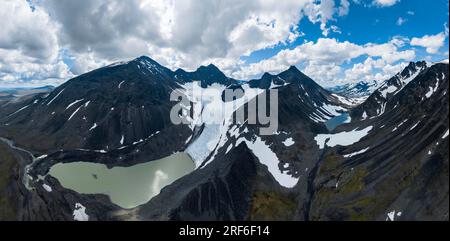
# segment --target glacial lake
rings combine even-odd
[[[116,167],[108,169],[106,165],[102,164],[86,162],[58,163],[51,167],[49,174],[59,180],[62,186],[82,194],[103,194],[108,195],[113,203],[124,208],[133,208],[147,202],[153,197],[159,194],[161,189],[183,176],[193,171],[195,167],[194,163],[190,157],[185,153],[177,153],[168,157],[161,159],[128,167]]]
[[[331,119],[324,123],[329,131],[331,131],[335,129],[338,126],[344,123],[350,123],[351,119],[350,115],[347,113],[342,113],[342,114]]]

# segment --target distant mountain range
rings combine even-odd
[[[356,83],[341,85],[333,87],[329,87],[328,90],[335,93],[340,94],[344,96],[351,97],[366,97],[373,93],[381,85],[378,81],[372,80],[374,81],[361,81]]]
[[[52,86],[45,86],[41,87],[36,87],[12,88],[0,87],[0,104],[6,101],[10,101],[14,99],[26,98],[28,96],[32,96],[39,93],[46,93],[51,91],[55,88]]]
[[[449,155],[448,150],[448,84],[449,74],[448,63],[428,64],[424,62],[411,63],[401,72],[382,83],[360,83],[326,90],[293,66],[275,76],[267,73],[260,78],[244,82],[229,78],[213,65],[203,66],[192,72],[181,70],[172,71],[148,57],[143,56],[128,62],[117,63],[86,73],[68,81],[49,92],[37,93],[26,99],[0,101],[0,164],[5,166],[0,173],[5,181],[0,184],[4,205],[0,209],[0,219],[29,220],[79,220],[81,210],[83,219],[96,220],[448,220]],[[164,188],[147,202],[127,210],[112,202],[108,194],[83,194],[64,187],[59,179],[47,174],[54,165],[64,163],[88,162],[104,164],[108,167],[129,167],[166,157],[178,152],[185,152],[195,164],[195,169]],[[260,135],[259,131],[264,125],[249,124],[249,115],[241,124],[231,121],[235,113],[249,109],[249,105],[273,89],[278,89],[278,130],[272,135]],[[169,120],[171,108],[178,103],[170,100],[170,94],[176,88],[191,101],[183,110],[191,114],[193,121],[190,125],[175,125]],[[223,94],[212,100],[205,101],[189,94],[188,90],[194,85],[206,91],[216,90],[222,93],[227,89],[242,89],[244,94],[232,102],[224,103]],[[231,105],[234,113],[224,116],[217,115],[217,105]],[[329,128],[327,123],[338,120],[337,128]],[[204,120],[209,118],[220,118],[212,124]],[[197,116],[193,110],[201,110]]]

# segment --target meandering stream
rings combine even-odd
[[[31,160],[31,163],[25,167],[23,178],[22,180],[24,185],[28,190],[32,190],[32,188],[29,183],[32,178],[28,174],[29,169],[33,164],[36,159],[33,154],[29,151],[19,147],[15,146],[14,142],[11,140],[1,137],[0,136],[0,141],[6,144],[11,148],[17,151],[23,152],[29,155]]]

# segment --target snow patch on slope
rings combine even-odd
[[[371,148],[366,148],[360,151],[356,152],[346,155],[344,155],[345,158],[349,158],[355,156],[365,153],[366,151],[370,149]]]
[[[24,110],[30,106],[31,105],[27,105],[23,107],[13,113],[7,116],[9,117],[18,113]]]
[[[80,100],[76,100],[67,106],[65,110],[69,109],[70,108],[74,105],[84,100],[85,99],[78,99]]]
[[[77,108],[71,115],[68,119],[69,122],[76,114],[79,110],[80,110],[81,106]]]
[[[86,209],[82,204],[78,203],[76,203],[75,206],[75,208],[73,212],[73,219],[76,221],[87,221],[89,220],[89,216],[86,213]]]
[[[57,97],[66,89],[64,89],[60,91],[51,101],[47,103],[47,107],[48,106],[56,99],[57,99]]]
[[[91,131],[98,127],[96,122],[95,124],[94,122],[93,126],[88,130]]]
[[[403,125],[403,124],[407,122],[407,120],[405,120],[403,121],[392,130],[392,132],[395,132],[397,130],[399,130],[397,129]]]
[[[194,161],[198,169],[201,166],[211,153],[215,151],[214,155],[208,161],[212,161],[218,150],[226,143],[227,139],[226,135],[232,123],[232,116],[235,111],[249,101],[265,90],[252,89],[247,85],[243,85],[244,92],[244,96],[234,101],[227,102],[223,102],[221,94],[225,90],[226,86],[218,84],[211,85],[206,88],[201,88],[201,83],[197,81],[192,83],[187,83],[182,87],[186,90],[185,94],[193,104],[194,116],[191,124],[192,128],[204,125],[203,130],[199,137],[195,140],[187,147],[186,151]],[[206,166],[209,162],[203,165]]]
[[[323,149],[326,145],[330,147],[333,147],[339,145],[344,146],[348,146],[360,141],[360,140],[368,134],[373,128],[374,127],[370,126],[362,130],[355,130],[348,132],[342,132],[334,134],[318,134],[314,139],[321,149]]]
[[[280,170],[278,166],[280,161],[276,155],[271,149],[265,142],[261,140],[261,138],[257,136],[254,141],[244,140],[249,148],[262,164],[266,166],[271,174],[280,185],[287,188],[291,188],[295,186],[298,182],[299,178],[293,177],[291,175]]]
[[[402,212],[397,212],[394,210],[392,211],[388,213],[387,212],[387,216],[386,221],[395,221],[396,216],[397,217],[400,217],[402,214]]]
[[[336,94],[332,94],[332,96],[336,97],[342,104],[350,106],[356,106],[364,102],[367,98],[367,97],[352,98],[346,97],[341,96]]]
[[[283,140],[283,144],[287,147],[289,147],[296,143],[294,142],[293,138],[289,138],[287,139],[284,141]]]
[[[425,96],[428,98],[430,98],[437,90],[439,86],[439,82],[440,82],[439,78],[436,78],[436,82],[434,87],[429,86],[431,87],[429,87],[429,91],[427,92]],[[445,77],[444,75],[442,79],[446,78]]]
[[[119,89],[121,89],[122,84],[126,81],[123,81],[119,83],[118,88]]]
[[[52,188],[48,185],[47,184],[43,184],[42,187],[48,192],[52,192]]]
[[[398,88],[392,85],[390,86],[389,86],[386,88],[380,91],[380,92],[383,97],[384,98],[386,99],[388,94],[395,93],[397,89]]]

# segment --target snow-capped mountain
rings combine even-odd
[[[397,74],[393,77],[383,82],[383,83],[375,92],[370,95],[364,103],[360,105],[356,108],[352,110],[352,117],[355,118],[365,119],[380,115],[384,113],[386,109],[388,100],[393,97],[403,89],[407,84],[413,80],[424,70],[428,68],[428,63],[424,61],[420,62],[412,62],[403,70]]]
[[[211,64],[207,66],[203,66],[199,67],[196,71],[192,72],[188,72],[182,69],[176,70],[174,74],[174,78],[178,81],[185,83],[186,82],[201,81],[201,87],[206,88],[216,83],[220,84],[229,85],[235,84],[238,82],[231,78],[229,78],[214,65]]]
[[[303,107],[300,112],[306,114],[309,118],[315,122],[324,122],[346,111],[352,104],[349,99],[338,95],[334,95],[320,86],[310,78],[297,69],[294,65],[287,70],[277,75],[273,75],[266,73],[259,79],[250,80],[249,83],[250,87],[262,89],[291,89],[297,91],[288,96],[294,95],[297,97],[297,101],[292,101],[293,106],[299,99]],[[290,88],[285,87],[290,85]]]
[[[281,85],[271,85],[266,89],[254,86],[255,83],[264,81],[267,75],[260,79],[241,83],[227,77],[213,65],[201,67],[196,72],[188,72],[180,70],[173,72],[147,57],[141,57],[131,61],[116,63],[72,79],[47,94],[39,94],[24,102],[9,104],[0,110],[0,135],[14,140],[17,145],[33,150],[37,156],[45,156],[30,173],[37,176],[45,173],[53,163],[87,159],[110,166],[127,166],[167,156],[174,152],[184,151],[189,154],[199,169],[216,168],[217,159],[223,159],[223,146],[230,144],[237,147],[230,135],[240,131],[229,120],[230,116],[221,116],[217,107],[223,103],[222,96],[217,94],[214,100],[204,100],[196,96],[190,96],[189,90],[195,86],[206,92],[215,92],[221,93],[228,88],[239,88],[245,91],[243,96],[235,101],[224,104],[233,105],[234,110],[245,107],[246,103],[269,88],[279,88],[282,93],[280,115],[281,126],[288,126],[281,138],[285,138],[290,129],[296,132],[299,139],[310,139],[308,132],[327,131],[324,122],[345,111],[350,107],[345,98],[331,94],[294,67],[274,77],[285,82]],[[175,103],[168,100],[173,89],[182,89],[189,98],[192,105],[185,110],[198,110],[192,125],[174,125],[169,121],[170,110]],[[280,170],[276,162],[267,175],[277,177]],[[204,121],[210,117],[219,118],[212,125]],[[264,166],[266,161],[263,156],[259,156],[258,166]],[[243,130],[252,128],[251,133],[257,133],[256,127],[247,126],[238,128]],[[258,149],[250,150],[246,147],[242,147],[249,153]],[[278,144],[290,141],[278,139]],[[310,148],[314,149],[313,143],[309,141]]]
[[[62,149],[72,150],[79,149],[108,151],[120,148],[145,144],[150,138],[163,140],[164,138],[173,139],[169,145],[179,146],[185,143],[179,135],[189,135],[190,130],[184,126],[172,126],[169,116],[171,108],[176,103],[171,103],[169,98],[171,90],[180,87],[173,79],[173,72],[147,57],[142,57],[126,63],[111,65],[77,77],[66,82],[48,94],[40,94],[26,101],[18,103],[12,103],[2,108],[2,114],[0,118],[2,136],[11,138],[21,145],[39,152],[47,153]]]
[[[378,81],[374,80],[372,81],[361,81],[357,83],[347,84],[328,88],[329,91],[348,97],[353,98],[369,97],[374,91],[380,87],[380,83]]]
[[[53,90],[55,88],[52,86],[42,86],[44,87],[26,88],[0,88],[0,107],[12,101],[13,102],[19,102],[24,100],[28,98],[32,98],[34,95],[42,93],[47,93]]]
[[[201,178],[190,175],[168,188],[159,196],[144,206],[139,214],[146,218],[155,217],[161,218],[168,214],[171,219],[182,220],[193,218],[203,220],[231,219],[270,220],[278,218],[282,220],[387,220],[446,219],[448,211],[447,196],[448,184],[441,183],[448,178],[448,93],[448,65],[439,64],[427,69],[388,100],[387,106],[398,105],[395,109],[384,112],[376,118],[361,120],[357,119],[330,132],[319,123],[308,120],[304,103],[294,99],[303,88],[299,87],[283,73],[277,76],[266,75],[262,78],[266,88],[278,88],[280,95],[280,123],[279,132],[271,136],[258,136],[258,127],[244,124],[234,125],[223,133],[217,150],[199,174]],[[176,200],[182,205],[160,205],[163,201],[177,195],[178,190],[190,190],[186,196]],[[424,203],[433,202],[432,212]],[[220,170],[218,175],[211,175],[212,170]],[[218,200],[230,200],[225,203]]]
[[[310,217],[322,220],[348,219],[357,220],[448,220],[448,193],[449,141],[449,101],[448,93],[449,87],[449,64],[436,64],[427,68],[424,63],[420,62],[409,66],[402,74],[396,76],[393,80],[401,80],[400,75],[409,80],[409,84],[404,85],[386,100],[384,112],[370,118],[353,121],[338,128],[334,134],[315,138],[323,143],[325,137],[330,139],[325,144],[325,153],[314,186],[315,196]],[[349,143],[345,140],[349,138],[354,138]],[[415,76],[411,80],[406,76]],[[420,69],[419,73],[412,70]]]
[[[82,75],[68,81],[49,93],[41,93],[22,101],[5,104],[0,110],[0,136],[13,140],[0,139],[0,156],[11,156],[15,175],[10,180],[8,198],[17,199],[18,219],[31,220],[71,220],[88,216],[90,220],[351,220],[417,219],[448,220],[448,180],[448,139],[448,64],[439,63],[429,66],[424,62],[412,63],[403,71],[387,81],[358,107],[352,98],[327,91],[293,66],[278,75],[265,74],[260,78],[246,82],[229,79],[215,65],[204,66],[191,73],[183,70],[172,71],[146,56],[131,61],[117,63]],[[125,209],[113,203],[108,196],[100,194],[83,194],[64,188],[58,180],[47,174],[54,164],[84,161],[105,164],[109,167],[126,167],[163,158],[178,152],[186,152],[195,164],[195,169],[164,188],[149,201],[135,208]],[[278,92],[278,129],[271,135],[261,135],[260,130],[268,125],[250,123],[251,114],[247,114],[242,122],[233,121],[235,114],[249,110],[251,105],[259,103],[260,98],[272,98],[267,94],[275,88]],[[190,101],[179,113],[188,113],[192,121],[189,125],[175,125],[169,119],[171,109],[177,103],[170,100],[170,95],[175,88]],[[333,130],[327,128],[326,123],[344,114],[350,113],[351,118]],[[243,94],[226,103],[222,95],[226,89],[241,89]],[[197,88],[211,96],[205,100],[189,90]],[[231,108],[231,113],[222,113],[219,105]],[[41,157],[30,159],[30,155]]]

